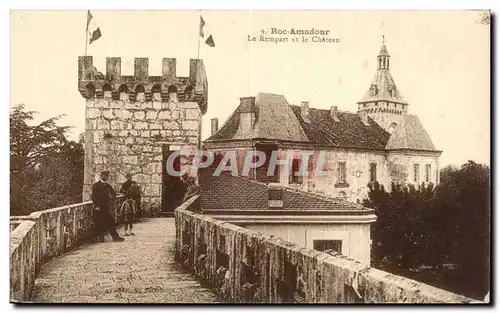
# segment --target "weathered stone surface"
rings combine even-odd
[[[55,257],[73,249],[89,238],[93,233],[93,223],[92,219],[93,207],[90,201],[32,213],[11,232],[10,248],[11,256],[11,301],[16,302],[28,301],[35,279],[35,275],[39,272],[42,265]],[[121,204],[119,197],[117,205]]]
[[[103,110],[102,115],[104,118],[109,119],[114,119],[115,117],[113,113],[113,110],[109,109],[105,109],[107,110]]]
[[[272,303],[293,302],[316,303],[352,303],[356,302],[373,303],[470,303],[472,299],[455,294],[399,276],[377,270],[354,260],[341,255],[332,255],[298,246],[285,241],[278,237],[270,237],[203,215],[195,213],[199,208],[198,195],[187,201],[175,211],[176,224],[178,228],[176,232],[176,260],[188,271],[207,283],[224,301],[240,303]]]
[[[192,121],[184,120],[182,123],[182,129],[187,130],[197,130],[199,125],[198,122],[199,121]]]
[[[117,117],[115,118],[126,120],[126,119],[130,119],[132,116],[132,112],[128,110],[124,109],[116,109],[118,110],[114,110],[113,114]]]
[[[146,119],[151,120],[155,120],[158,116],[158,115],[157,111],[151,110],[146,112]]]
[[[200,113],[199,109],[195,108],[197,109],[186,109],[185,114],[185,119],[190,120],[198,120],[200,117]]]
[[[43,266],[34,286],[31,301],[43,303],[163,303],[211,303],[220,301],[210,290],[203,287],[189,274],[182,271],[179,265],[174,262],[174,251],[175,227],[173,218],[159,218],[145,221],[135,224],[133,230],[136,235],[127,237],[124,243],[111,243],[111,238],[107,237],[106,242],[86,246],[73,252],[60,257]]]
[[[145,122],[136,122],[134,125],[134,129],[140,130],[145,129],[147,129],[149,124]]]
[[[128,164],[137,164],[137,156],[131,155],[133,156],[123,156],[122,158],[122,162]]]
[[[146,115],[145,112],[142,111],[138,111],[134,113],[134,118],[138,120],[144,120]]]
[[[158,113],[158,119],[162,120],[166,120],[172,118],[171,112],[167,110],[163,110]]]
[[[162,162],[162,141],[180,145],[187,144],[197,144],[199,140],[189,137],[199,137],[198,127],[201,116],[196,108],[178,101],[162,102],[161,94],[157,94],[155,100],[141,100],[141,95],[137,98],[132,94],[121,93],[122,100],[95,98],[86,101],[86,117],[93,116],[86,119],[86,133],[91,134],[86,137],[86,153],[90,156],[85,159],[84,192],[84,198],[89,198],[90,187],[96,178],[96,172],[103,167],[109,167],[116,175],[115,179],[120,179],[128,172],[138,175],[143,175],[150,172],[147,165]],[[145,193],[144,198],[145,208],[150,208],[157,211],[161,203],[161,182],[159,176],[150,176],[154,174],[161,175],[161,169],[155,169],[149,177],[136,179]],[[115,189],[120,189],[120,182],[112,179],[111,183]],[[113,138],[104,139],[104,133],[113,135]],[[185,118],[189,118],[191,123],[183,123]],[[155,187],[147,187],[154,180]],[[148,190],[152,192],[154,188],[154,194],[147,194]],[[110,147],[105,147],[104,142]]]
[[[162,129],[162,124],[158,123],[149,123],[149,128],[151,129],[155,129],[159,130]]]
[[[93,118],[97,118],[101,116],[101,111],[97,108],[88,108],[86,111],[86,117],[93,119]]]

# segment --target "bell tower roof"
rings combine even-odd
[[[394,80],[391,75],[389,70],[390,58],[385,42],[385,37],[383,36],[381,49],[377,58],[377,72],[372,80],[369,88],[362,99],[357,102],[362,103],[384,101],[404,104],[408,104],[403,98],[396,86]]]

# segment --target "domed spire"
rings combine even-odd
[[[385,37],[386,36],[382,35],[382,46],[379,53],[379,56],[391,56],[388,53],[385,43]]]
[[[402,97],[397,88],[389,70],[389,64],[390,56],[387,51],[385,43],[385,36],[382,36],[382,46],[377,57],[377,71],[370,85],[370,87],[363,98],[358,103],[380,102],[397,103],[407,105],[406,101]]]

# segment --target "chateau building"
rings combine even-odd
[[[335,106],[331,106],[329,110],[310,108],[308,102],[302,102],[300,106],[289,104],[284,96],[259,92],[256,97],[240,98],[240,104],[221,128],[217,129],[218,120],[212,120],[212,135],[203,143],[206,149],[223,154],[227,150],[237,151],[239,172],[248,151],[263,151],[267,157],[264,165],[250,172],[250,178],[263,182],[274,182],[304,191],[321,193],[354,201],[360,201],[366,197],[369,183],[377,181],[389,189],[392,182],[404,184],[439,183],[439,158],[442,152],[435,148],[430,137],[417,117],[408,113],[409,103],[403,99],[390,73],[390,57],[384,42],[377,57],[377,71],[366,93],[358,102],[358,111],[354,113],[341,111]],[[269,160],[273,151],[279,151],[281,158],[285,158],[288,153],[294,154],[288,171],[283,165],[277,167],[272,176],[267,175]],[[304,176],[294,175],[302,166],[302,151],[307,151],[312,154],[307,163],[308,175]],[[327,175],[320,176],[315,174],[317,164],[322,164],[322,169]],[[319,154],[324,153],[324,162],[318,162]]]

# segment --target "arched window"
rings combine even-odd
[[[128,93],[128,89],[127,85],[123,85],[125,84],[121,85],[120,85],[119,89],[119,93]]]
[[[93,84],[92,83],[88,83],[85,88],[86,92],[86,98],[89,99],[93,98],[95,95],[95,88]]]
[[[185,100],[191,100],[193,97],[193,87],[189,86],[188,85],[185,89],[184,93],[185,95]]]
[[[140,93],[144,93],[145,91],[145,89],[143,85],[141,84],[140,84],[136,86],[135,91],[136,94]]]
[[[156,93],[161,93],[161,88],[160,84],[156,84],[152,87],[151,91],[153,94]]]
[[[105,83],[102,87],[103,93],[105,98],[111,98],[112,96],[112,89],[110,85],[110,84]]]
[[[394,122],[390,124],[389,129],[389,133],[390,133],[392,134],[397,126],[398,125]]]
[[[177,89],[176,86],[172,85],[170,87],[169,85],[168,92],[169,94],[173,93],[177,93]]]

